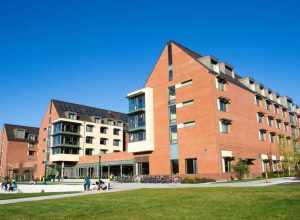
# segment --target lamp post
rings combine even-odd
[[[46,186],[47,182],[46,183],[47,179],[46,181],[47,175],[47,168],[48,162],[46,159],[44,162],[45,166],[44,175],[44,183]]]
[[[99,172],[98,173],[99,187],[100,186],[101,176],[102,178],[101,165],[101,155],[99,155],[98,168]]]

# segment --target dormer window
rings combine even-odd
[[[100,124],[101,123],[101,119],[99,117],[95,117],[95,123]]]
[[[72,112],[69,112],[68,114],[68,118],[73,120],[77,120],[77,114]]]
[[[214,71],[218,73],[220,72],[219,69],[219,67],[218,62],[212,59],[211,62],[211,66],[213,70]]]
[[[23,129],[15,129],[15,133],[14,131],[15,135],[15,138],[18,139],[25,139],[25,130]]]

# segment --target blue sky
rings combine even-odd
[[[298,88],[300,81],[299,69],[300,33],[300,4],[294,1],[216,1],[106,1],[53,0],[49,1],[0,1],[0,123],[15,123],[38,126],[44,113],[48,102],[52,98],[120,111],[127,112],[127,101],[125,97],[128,92],[142,87],[165,43],[172,39],[202,54],[213,55],[233,65],[239,74],[252,76],[262,83],[284,95],[290,96],[300,105],[300,95]]]

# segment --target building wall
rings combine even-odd
[[[28,144],[27,142],[19,141],[8,141],[5,129],[2,129],[1,134],[1,142],[2,152],[1,157],[0,176],[4,177],[5,176],[11,175],[13,174],[8,171],[17,170],[22,172],[25,170],[30,170],[35,171],[36,169],[36,152],[34,157],[29,157],[29,151]]]
[[[46,157],[47,144],[48,134],[48,128],[51,127],[51,123],[59,117],[57,112],[52,103],[53,102],[50,102],[47,108],[47,110],[43,118],[40,126],[39,137],[38,149],[37,156],[37,171],[35,174],[35,178],[41,179],[44,175],[45,170],[45,166],[44,161]]]

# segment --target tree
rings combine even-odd
[[[238,162],[233,166],[233,170],[234,170],[236,174],[238,179],[240,180],[246,177],[249,173],[250,172],[249,165],[245,160],[243,160],[240,158]]]
[[[295,172],[296,165],[299,163],[300,159],[299,143],[300,139],[299,137],[297,138],[293,137],[290,142],[288,139],[285,135],[281,134],[280,136],[279,134],[279,147],[280,155],[283,156],[283,160],[281,161],[284,171],[288,173],[288,176],[291,176],[291,174],[294,170]]]

